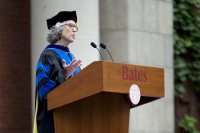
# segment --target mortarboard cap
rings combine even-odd
[[[58,22],[63,22],[69,20],[75,20],[73,21],[77,22],[77,18],[76,11],[62,11],[60,12],[56,15],[51,18],[50,18],[46,20],[47,22],[47,26],[49,30],[52,26],[53,26]]]

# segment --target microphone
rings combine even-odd
[[[91,42],[91,46],[94,48],[96,48],[99,52],[101,56],[101,59],[104,60],[102,55],[96,44],[93,42]]]
[[[110,57],[113,62],[113,59],[110,53],[105,44],[101,43],[100,44],[101,48],[106,49],[109,54]]]

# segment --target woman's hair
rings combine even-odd
[[[64,28],[65,22],[61,22],[63,23],[58,22],[57,24],[56,22],[56,25],[52,27],[49,31],[47,35],[47,40],[50,44],[54,44],[55,43],[59,40],[61,39],[61,35],[62,31]]]

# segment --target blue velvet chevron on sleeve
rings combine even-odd
[[[66,73],[59,58],[54,52],[50,50],[47,50],[43,52],[37,64],[36,69],[36,90],[38,94],[40,100],[46,99],[46,94],[51,90],[63,82],[64,82],[65,78],[65,73]]]
[[[47,76],[47,73],[51,72],[50,71],[50,66],[42,66],[44,65],[40,62],[39,62],[36,69],[37,70],[36,73],[37,73],[36,76],[36,87],[38,94],[40,100],[42,100],[45,95],[51,90],[56,87],[56,83]]]

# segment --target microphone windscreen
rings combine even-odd
[[[106,44],[105,46],[102,42],[100,45],[103,49],[106,49]]]
[[[98,47],[97,46],[94,42],[91,42],[91,46],[94,48]]]

